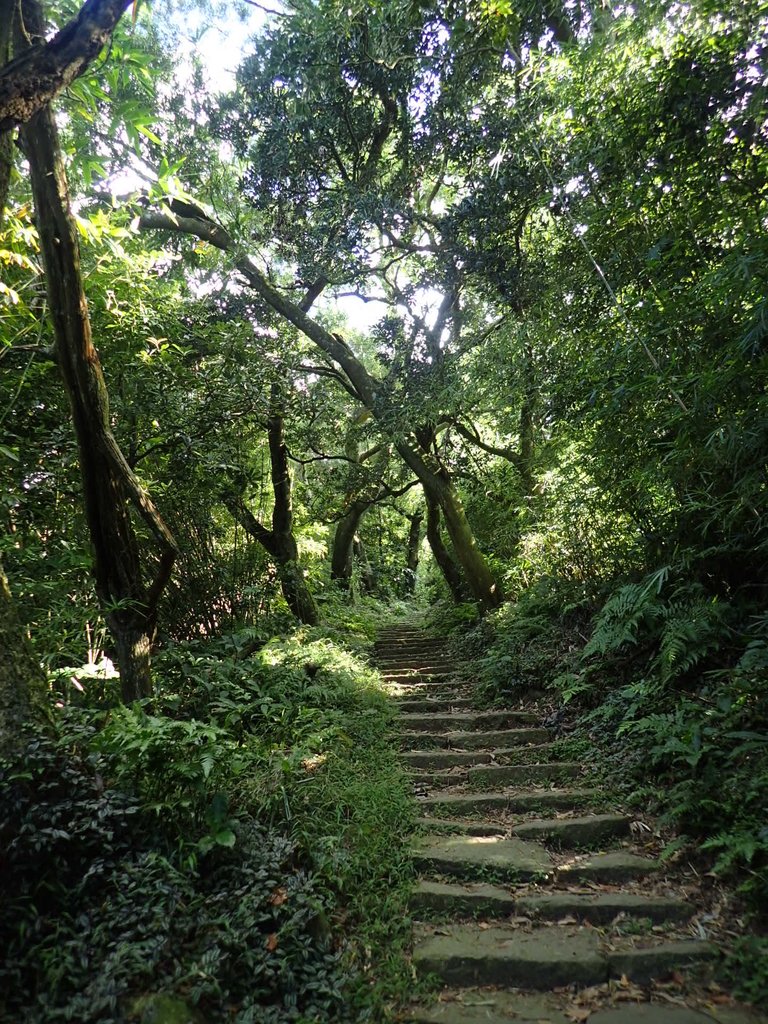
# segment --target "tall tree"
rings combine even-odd
[[[28,161],[45,272],[48,301],[56,342],[55,358],[71,403],[73,423],[78,443],[85,509],[93,548],[96,588],[116,646],[123,698],[130,701],[152,694],[150,658],[155,633],[159,598],[170,576],[177,549],[174,540],[150,498],[127,463],[112,433],[106,384],[93,341],[80,268],[80,254],[56,124],[50,106],[43,105],[20,129],[20,142]],[[14,26],[14,52],[22,58],[30,47],[43,46],[45,37],[44,15],[38,0],[22,0]],[[160,552],[149,588],[144,581],[139,544],[132,523],[128,502],[133,504],[159,544]]]

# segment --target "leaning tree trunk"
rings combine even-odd
[[[426,498],[427,510],[427,517],[426,534],[433,556],[454,599],[458,603],[467,599],[467,592],[459,569],[443,541],[440,529],[440,507],[436,501],[427,494]]]
[[[92,335],[80,268],[80,255],[56,125],[50,107],[45,105],[20,131],[21,146],[28,160],[50,311],[56,340],[56,359],[70,402],[82,477],[85,509],[93,550],[96,590],[116,647],[123,700],[130,701],[152,695],[150,653],[156,630],[158,603],[178,552],[173,537],[127,463],[112,433],[107,389]],[[138,545],[127,500],[132,500],[160,546],[160,558],[153,582],[148,589],[144,583]],[[15,36],[16,49],[29,45],[29,38],[44,39],[44,20],[38,0],[23,0],[24,26],[17,25]]]
[[[478,547],[456,491],[449,479],[441,476],[413,445],[404,440],[401,431],[394,439],[389,420],[389,409],[381,394],[382,382],[372,377],[362,361],[357,358],[341,336],[330,331],[309,316],[304,309],[279,292],[247,257],[238,253],[238,248],[226,230],[218,224],[195,217],[186,217],[149,211],[140,217],[140,226],[145,229],[159,229],[191,234],[235,255],[235,266],[254,290],[279,314],[292,323],[341,368],[349,389],[379,422],[386,435],[393,437],[394,445],[405,462],[418,478],[425,492],[436,500],[444,513],[446,526],[472,592],[484,612],[499,606],[504,599],[500,584],[495,579]]]

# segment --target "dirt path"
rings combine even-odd
[[[710,978],[719,950],[691,927],[697,908],[685,886],[671,878],[646,846],[647,828],[610,804],[610,795],[590,781],[591,765],[559,760],[535,704],[503,711],[477,711],[470,689],[449,682],[454,666],[445,651],[445,642],[405,626],[382,631],[376,647],[376,661],[400,707],[403,757],[412,770],[420,814],[412,852],[420,879],[413,893],[414,936],[413,963],[416,974],[436,976],[444,986],[435,1005],[411,1012],[413,1024],[472,1024],[517,1021],[563,1024],[589,1020],[593,1024],[754,1024],[765,1019],[735,1006]]]

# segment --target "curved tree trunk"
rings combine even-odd
[[[253,289],[280,315],[292,323],[342,369],[346,387],[378,421],[407,465],[418,478],[426,494],[430,494],[442,509],[447,529],[473,595],[484,612],[498,606],[505,600],[500,584],[495,579],[477,545],[455,488],[443,470],[432,467],[430,458],[404,439],[400,431],[394,437],[390,424],[388,403],[382,400],[382,382],[374,379],[341,336],[330,331],[307,314],[306,310],[279,292],[246,256],[236,257],[235,266]],[[236,252],[237,248],[226,230],[220,225],[194,217],[183,217],[148,210],[140,219],[140,226],[146,230],[159,229],[185,233],[204,239],[224,251]]]
[[[158,603],[178,552],[172,535],[126,461],[112,433],[106,385],[94,344],[80,269],[80,255],[56,125],[50,107],[44,106],[20,130],[20,140],[29,164],[49,304],[56,341],[56,360],[69,398],[78,447],[86,516],[93,548],[96,591],[117,648],[123,700],[130,701],[151,695],[150,651],[155,636]],[[160,556],[153,583],[147,589],[143,579],[139,548],[127,502],[132,501],[160,545]],[[21,7],[25,25],[16,24],[14,43],[17,50],[44,40],[44,17],[38,0],[23,0]]]
[[[428,495],[426,499],[427,509],[427,518],[426,535],[435,560],[455,601],[459,603],[466,600],[467,594],[459,569],[443,541],[440,529],[440,508],[437,502]]]
[[[293,531],[292,489],[287,450],[284,437],[284,421],[281,409],[279,386],[273,385],[270,398],[270,412],[267,424],[274,503],[271,530],[261,524],[247,507],[241,495],[224,494],[223,501],[247,533],[261,544],[274,561],[285,600],[293,613],[301,622],[312,625],[318,622],[318,613],[314,599],[307,585],[299,560],[297,543]]]

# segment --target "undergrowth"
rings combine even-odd
[[[0,973],[0,1019],[34,1024],[59,1020],[114,1022],[140,1019],[146,995],[172,992],[211,1020],[263,1024],[380,1019],[408,982],[402,952],[408,937],[406,902],[410,867],[403,843],[412,819],[408,786],[388,735],[390,711],[373,674],[337,643],[312,630],[266,644],[247,657],[248,637],[173,646],[158,661],[155,703],[127,708],[111,702],[107,691],[75,693],[78,703],[57,699],[55,733],[30,735],[21,754],[0,764],[0,887],[5,908],[0,935],[6,954]]]
[[[757,1002],[768,1002],[768,975],[764,969],[768,897],[768,620],[757,607],[732,601],[669,566],[632,582],[622,581],[599,600],[582,598],[573,586],[546,580],[483,621],[463,643],[477,658],[480,692],[489,705],[538,690],[548,690],[561,706],[550,722],[571,747],[598,750],[611,783],[637,802],[648,804],[679,834],[668,854],[683,846],[697,850],[709,871],[732,886],[756,934],[731,951],[726,972],[738,995]]]

